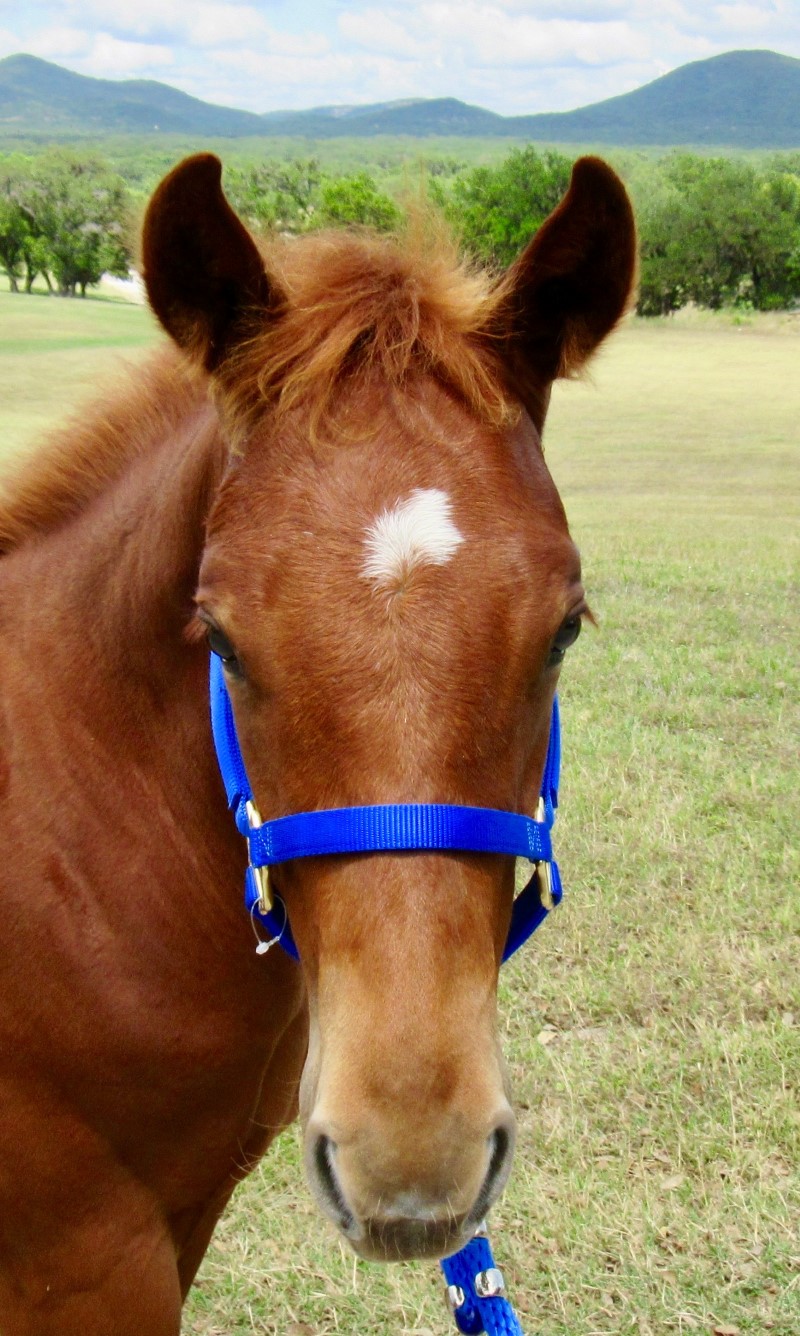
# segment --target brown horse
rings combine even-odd
[[[497,283],[459,267],[444,245],[325,233],[259,250],[224,200],[216,158],[188,159],[161,184],[147,214],[143,250],[150,304],[176,345],[53,441],[14,481],[0,510],[1,732],[0,793],[5,840],[0,1025],[0,1330],[8,1336],[176,1336],[184,1297],[232,1189],[300,1108],[313,1195],[364,1257],[440,1256],[461,1246],[508,1177],[514,1125],[495,1028],[496,982],[513,896],[513,860],[502,855],[417,853],[296,859],[273,872],[300,952],[300,966],[277,948],[259,957],[240,894],[246,852],[226,808],[208,725],[206,636],[224,660],[244,755],[263,817],[362,803],[435,801],[531,812],[538,791],[559,664],[586,610],[577,554],[539,443],[552,380],[577,370],[624,313],[633,283],[635,238],[628,198],[610,168],[591,158],[577,163],[568,195],[510,271]]]

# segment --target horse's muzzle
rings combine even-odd
[[[334,1139],[319,1131],[309,1136],[307,1166],[312,1190],[323,1212],[335,1223],[359,1255],[371,1260],[392,1261],[442,1257],[459,1249],[471,1237],[502,1190],[510,1170],[514,1140],[514,1122],[510,1110],[499,1119],[481,1148],[479,1173],[476,1180],[470,1154],[461,1157],[466,1185],[459,1190],[449,1165],[438,1186],[415,1184],[411,1173],[402,1187],[394,1174],[382,1181],[378,1164],[372,1159],[366,1167],[350,1154],[342,1154]],[[469,1187],[471,1180],[479,1184],[477,1193]]]

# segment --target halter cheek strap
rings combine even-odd
[[[501,810],[442,804],[385,804],[300,813],[263,822],[257,809],[238,742],[231,704],[220,659],[212,653],[210,675],[211,718],[214,741],[229,808],[233,811],[238,830],[247,841],[249,858],[245,889],[245,906],[293,958],[298,958],[285,907],[269,889],[269,866],[292,859],[312,856],[421,850],[496,853],[521,858],[531,876],[513,904],[510,927],[503,956],[504,962],[531,935],[562,896],[560,875],[552,853],[550,834],[557,806],[560,763],[560,734],[558,704],[554,699],[547,755],[536,818]]]

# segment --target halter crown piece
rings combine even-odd
[[[530,875],[522,891],[515,897],[503,958],[504,962],[528,939],[562,897],[561,878],[552,851],[550,834],[557,806],[561,748],[558,702],[554,700],[543,780],[535,818],[501,810],[444,804],[397,804],[373,805],[300,813],[263,822],[256,806],[241,752],[221,660],[212,653],[210,671],[211,722],[215,748],[229,808],[249,850],[245,882],[245,903],[249,914],[269,931],[271,941],[261,944],[262,951],[276,942],[294,959],[299,959],[285,906],[269,887],[269,866],[300,857],[423,850],[480,852],[509,855],[521,861]],[[491,1336],[523,1336],[519,1323],[503,1292],[502,1276],[495,1266],[485,1232],[481,1231],[461,1250],[441,1263],[447,1282],[447,1294],[459,1330],[469,1336],[485,1331]]]

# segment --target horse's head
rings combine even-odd
[[[210,373],[232,456],[210,517],[198,591],[198,612],[223,658],[245,759],[262,817],[371,803],[442,802],[534,813],[559,668],[585,610],[579,560],[539,443],[551,382],[578,369],[627,308],[634,270],[634,226],[624,189],[609,168],[593,158],[576,164],[569,193],[509,273],[496,284],[463,272],[451,259],[396,242],[338,234],[286,242],[262,255],[223,198],[217,160],[200,156],[181,165],[159,188],[146,219],[144,254],[150,302],[170,335]],[[513,1150],[514,1124],[496,1032],[496,984],[513,898],[513,860],[498,855],[416,853],[296,859],[271,874],[288,910],[308,989],[312,1035],[300,1092],[309,1179],[321,1207],[364,1255],[388,1258],[443,1254],[460,1246],[504,1187]]]

